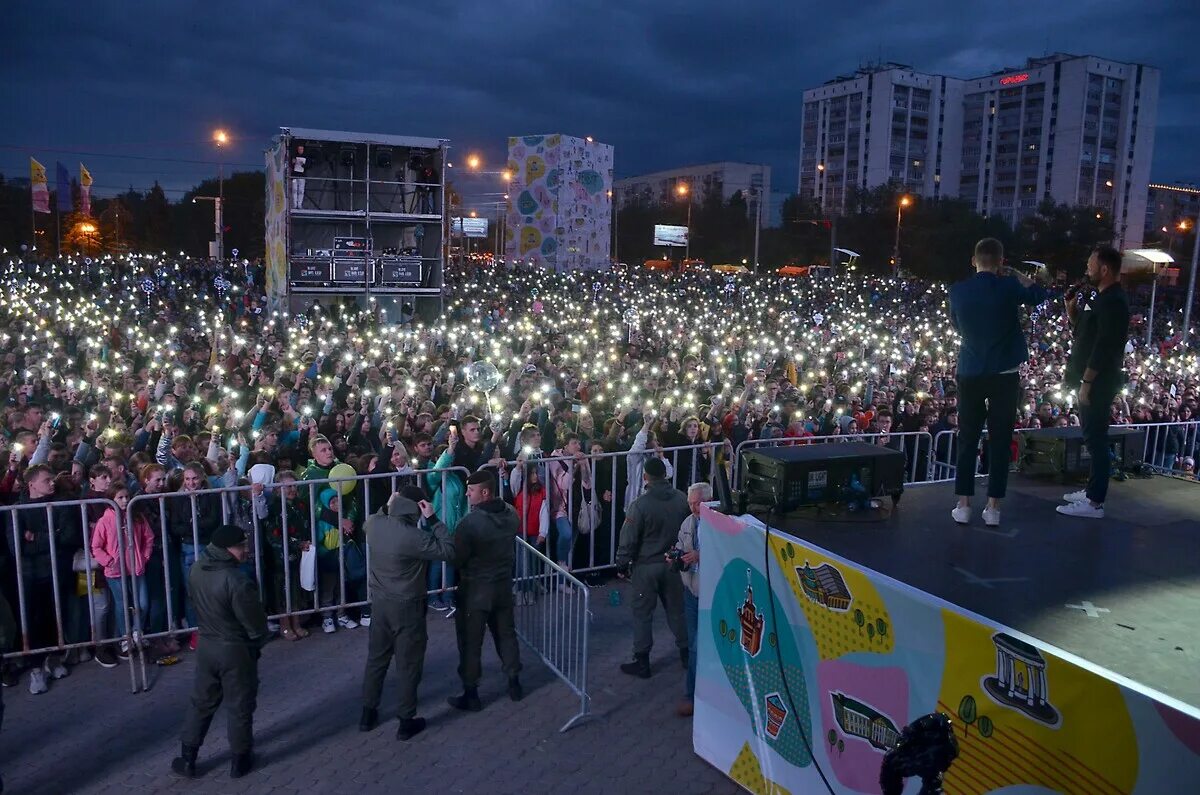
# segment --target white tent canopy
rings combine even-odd
[[[1158,273],[1165,267],[1175,262],[1174,258],[1165,252],[1157,249],[1134,249],[1122,251],[1122,272],[1134,274],[1139,273]]]

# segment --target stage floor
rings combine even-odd
[[[799,538],[1069,652],[1196,707],[1200,701],[1200,483],[1159,476],[1111,483],[1105,520],[1076,519],[1055,513],[1063,493],[1079,488],[1014,474],[1010,479],[999,528],[986,528],[979,514],[985,502],[986,482],[979,480],[970,525],[955,525],[949,513],[955,502],[952,482],[909,487],[889,517],[875,522],[846,522],[800,516],[774,517],[770,524]],[[765,513],[751,511],[759,520],[769,521]]]

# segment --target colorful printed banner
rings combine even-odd
[[[944,779],[947,793],[1050,792],[1109,795],[1178,792],[1182,782],[1200,780],[1200,710],[1113,680],[1094,667],[1015,632],[959,610],[949,604],[773,530],[768,551],[763,525],[753,518],[724,516],[705,508],[701,521],[702,548],[698,670],[694,731],[695,751],[751,792],[767,795],[825,792],[814,760],[837,793],[878,793],[881,760],[906,725],[924,714],[943,711],[952,718],[961,754]]]
[[[44,166],[31,156],[30,161],[31,174],[32,204],[33,212],[50,213],[50,203],[47,174]]]
[[[277,142],[276,146],[266,151],[265,156],[266,173],[265,218],[265,288],[269,312],[282,312],[287,309],[287,228],[285,208],[285,191],[287,156],[286,147],[283,142]]]
[[[84,164],[80,163],[80,212],[85,215],[91,215],[90,193],[92,184],[92,176]]]
[[[57,208],[60,213],[68,213],[72,211],[73,207],[73,202],[69,174],[67,169],[60,161],[56,161],[56,204]]]

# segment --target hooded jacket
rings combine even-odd
[[[516,510],[499,498],[475,506],[459,523],[453,539],[462,590],[469,594],[469,598],[489,593],[496,590],[511,599],[510,585],[515,561],[515,539],[520,525]],[[470,600],[467,607],[488,608],[492,603],[480,604]]]
[[[364,531],[370,551],[369,570],[368,576],[373,599],[422,600],[426,597],[426,578],[429,561],[453,561],[455,553],[454,544],[444,523],[438,520],[429,521],[422,517],[417,503],[397,493],[389,501],[385,510],[371,515],[364,524]]]
[[[135,513],[130,521],[132,533],[127,533],[121,517],[111,506],[97,522],[90,541],[92,558],[103,567],[105,577],[114,580],[121,576],[121,550],[124,549],[126,559],[124,565],[125,572],[138,576],[144,576],[146,565],[154,551],[154,535],[148,520],[141,514]]]
[[[228,550],[208,544],[200,553],[189,574],[189,597],[194,605],[201,641],[214,641],[244,646],[258,651],[268,638],[267,619],[256,585],[240,568],[240,564]]]
[[[680,524],[691,513],[685,495],[673,487],[669,479],[651,481],[647,486],[645,492],[630,505],[620,533],[620,539],[615,562],[622,567],[630,562],[643,563],[663,562],[665,553],[677,542]]]

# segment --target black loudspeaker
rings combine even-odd
[[[863,442],[833,442],[761,449],[744,452],[741,461],[740,481],[741,487],[740,502],[773,506],[784,513],[801,507],[840,502],[856,481],[870,498],[886,494],[896,499],[903,490],[906,456],[901,450]]]
[[[1078,427],[1044,429],[1016,434],[1018,445],[1018,468],[1021,473],[1033,476],[1050,475],[1065,478],[1085,476],[1090,472],[1091,457],[1083,440],[1082,428]],[[1145,446],[1145,429],[1114,426],[1108,430],[1109,447],[1114,466],[1122,470],[1133,468],[1138,464]]]

